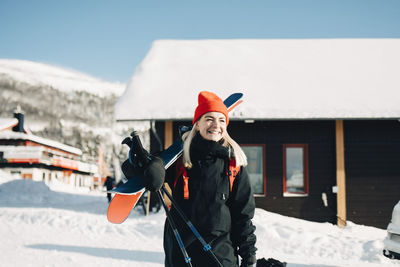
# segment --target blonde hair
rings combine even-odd
[[[230,156],[232,150],[233,150],[233,154],[236,162],[236,166],[247,166],[247,158],[245,154],[241,148],[229,135],[227,131],[225,131],[225,133],[223,137],[223,141],[222,145],[229,148],[229,154]],[[187,132],[182,136],[182,140],[184,141],[183,150],[183,163],[185,167],[189,169],[192,168],[192,164],[190,156],[190,146],[193,138],[194,138],[198,131],[196,128],[197,121],[193,126],[192,130]]]

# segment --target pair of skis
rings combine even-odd
[[[145,191],[143,179],[144,179],[143,174],[138,174],[135,176],[129,178],[128,182],[110,191],[112,193],[116,193],[110,204],[107,213],[107,218],[112,223],[122,223],[127,218],[139,199]],[[156,192],[167,214],[167,219],[171,227],[183,255],[186,263],[191,266],[191,260],[187,253],[169,210],[166,204],[162,194],[166,194],[179,214],[203,246],[204,251],[208,252],[212,259],[220,266],[222,266],[214,254],[211,250],[211,246],[207,244],[193,225],[176,203],[168,191],[163,185],[161,189]],[[162,152],[160,156],[164,162],[165,169],[167,169],[182,155],[183,143],[182,139],[179,138],[167,149]],[[241,103],[243,94],[239,93],[236,93],[229,96],[224,102],[228,110],[228,112]],[[140,139],[134,133],[131,140],[128,138],[122,142],[131,146],[131,150],[129,153],[129,160],[132,164],[131,156],[135,147],[141,149]]]
[[[143,175],[139,175],[132,177],[126,177],[129,178],[127,182],[108,192],[116,194],[115,195],[109,205],[107,213],[107,218],[109,222],[117,224],[124,222],[129,215],[131,211],[135,206],[137,202],[145,191],[143,179]],[[164,162],[165,169],[167,169],[181,156],[183,147],[183,142],[180,137],[169,147],[166,150],[162,151],[160,156]],[[224,102],[228,109],[230,111],[242,102],[242,93],[234,93],[227,98]],[[131,149],[134,144],[131,144]]]

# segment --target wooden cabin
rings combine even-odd
[[[355,223],[385,228],[390,221],[392,208],[400,199],[400,78],[400,39],[289,39],[281,40],[270,39],[266,40],[157,40],[134,74],[125,92],[116,105],[116,118],[120,121],[150,120],[152,126],[149,131],[152,151],[166,147],[178,137],[178,125],[190,125],[197,103],[197,94],[203,90],[215,92],[223,99],[236,91],[244,93],[243,102],[230,115],[229,133],[244,149],[249,161],[248,169],[252,182],[257,207],[284,215],[319,222],[329,222],[344,226],[348,220]]]

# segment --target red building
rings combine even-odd
[[[80,161],[79,159],[82,154],[81,150],[77,148],[31,134],[24,130],[23,122],[24,118],[23,113],[15,113],[14,118],[0,119],[0,168],[4,171],[14,176],[37,181],[43,181],[47,183],[54,179],[75,186],[82,186],[92,188],[96,186],[98,167],[97,165]]]

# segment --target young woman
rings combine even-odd
[[[207,243],[211,245],[213,252],[224,267],[233,266],[238,266],[238,254],[241,259],[241,266],[251,266],[256,263],[256,244],[255,227],[250,220],[254,217],[255,205],[252,191],[246,169],[247,161],[245,154],[237,143],[228,135],[227,128],[229,122],[228,111],[222,100],[216,95],[210,92],[202,91],[198,97],[198,105],[195,111],[192,130],[184,135],[184,148],[182,160],[169,168],[166,175],[166,180],[171,188],[173,197],[200,233]],[[179,216],[173,206],[171,212],[191,260],[193,266],[216,266],[214,262],[204,250],[202,246]],[[164,235],[165,266],[172,267],[187,266],[170,227],[166,221]],[[229,165],[235,160],[240,169],[231,185],[229,177]]]

